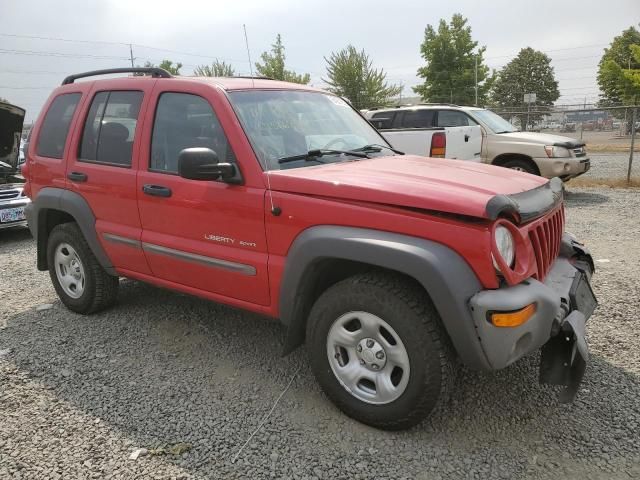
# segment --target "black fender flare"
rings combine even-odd
[[[337,226],[316,226],[305,230],[296,238],[288,252],[279,293],[280,320],[288,329],[283,353],[287,354],[303,342],[309,305],[307,301],[310,281],[314,274],[314,265],[325,259],[341,259],[358,262],[399,272],[411,277],[420,283],[430,296],[450,337],[456,351],[463,362],[471,368],[483,370],[492,370],[478,337],[467,301],[483,288],[476,275],[461,256],[443,244],[405,235],[376,230]]]
[[[25,209],[29,227],[37,243],[38,270],[47,270],[46,253],[48,236],[47,231],[47,210],[51,209],[63,212],[73,217],[82,232],[84,237],[96,258],[103,268],[111,275],[117,275],[116,271],[99,241],[95,228],[96,218],[87,201],[78,193],[56,187],[45,187],[40,190],[35,198]]]

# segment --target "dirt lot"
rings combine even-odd
[[[34,268],[34,242],[26,231],[0,232],[0,283],[3,297],[0,306],[0,478],[419,478],[424,479],[525,478],[619,479],[640,478],[640,337],[637,332],[637,313],[640,308],[640,253],[638,249],[640,196],[637,190],[571,189],[567,196],[568,227],[591,247],[599,269],[593,281],[601,304],[588,326],[592,357],[578,400],[571,406],[559,405],[556,389],[538,386],[536,355],[493,375],[464,371],[448,410],[409,432],[391,433],[374,430],[346,418],[330,404],[314,382],[303,349],[283,359],[279,354],[283,331],[278,324],[235,310],[135,282],[123,281],[118,306],[89,318],[73,314],[59,304],[46,273]],[[293,378],[292,382],[266,423],[233,462],[235,456]],[[164,447],[131,461],[128,456],[137,448]],[[54,307],[39,312],[35,308],[50,302]]]

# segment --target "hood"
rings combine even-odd
[[[268,172],[271,190],[413,208],[492,219],[497,217],[504,209],[513,210],[519,194],[546,188],[550,182],[543,178],[500,167],[456,160],[426,158],[417,156],[407,155],[383,157]],[[492,199],[491,208],[487,208]]]
[[[534,143],[542,145],[548,145],[561,146],[567,148],[575,148],[586,145],[584,142],[569,137],[544,133],[532,132],[513,132],[509,133],[498,134],[501,139],[508,138],[515,142]]]
[[[19,107],[2,102],[0,102],[0,163],[0,173],[13,172],[17,170],[21,134],[22,132],[25,110]]]

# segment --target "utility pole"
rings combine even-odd
[[[631,174],[634,151],[635,136],[636,130],[635,126],[636,122],[636,113],[637,109],[634,107],[632,110],[631,123],[632,121],[631,128],[631,136],[630,153],[628,166],[627,179],[627,183],[630,183]]]
[[[580,140],[584,139],[583,138],[584,120],[584,114],[582,117],[580,135]],[[583,109],[586,112],[587,97],[585,96]]]
[[[134,60],[132,48],[132,44],[129,44],[130,55],[131,67],[134,68]]]
[[[477,108],[478,104],[478,57],[477,55],[474,57],[475,61],[475,105]]]

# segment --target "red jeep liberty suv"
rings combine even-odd
[[[51,95],[35,125],[25,166],[28,223],[37,242],[37,268],[49,271],[56,293],[71,311],[87,314],[106,308],[116,300],[120,276],[136,279],[280,319],[286,327],[285,354],[305,342],[316,378],[331,400],[349,416],[382,429],[404,429],[421,421],[446,397],[458,362],[483,371],[500,370],[528,354],[541,350],[540,381],[563,386],[560,401],[573,400],[589,359],[584,326],[597,304],[590,285],[594,264],[586,248],[564,230],[563,188],[560,179],[549,180],[503,168],[460,161],[404,155],[394,149],[349,103],[335,95],[306,86],[259,78],[175,78],[161,68],[132,68],[91,72],[70,76]],[[138,73],[134,76],[96,80],[89,77],[115,73]]]

